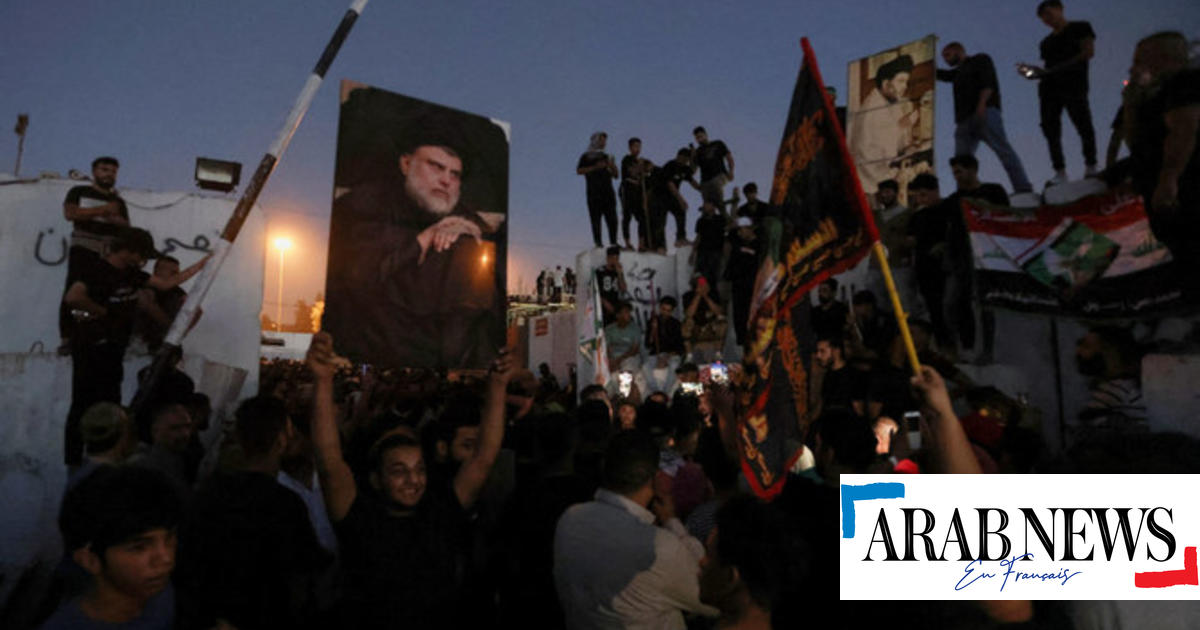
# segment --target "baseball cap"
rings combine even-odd
[[[110,443],[116,440],[129,424],[129,419],[124,409],[119,405],[109,402],[101,402],[93,405],[82,416],[80,423],[83,439],[86,444],[97,444]]]

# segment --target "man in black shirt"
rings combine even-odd
[[[1129,139],[1134,189],[1142,195],[1155,237],[1168,247],[1179,271],[1179,279],[1194,287],[1200,274],[1195,273],[1200,266],[1200,69],[1188,67],[1188,40],[1179,32],[1162,32],[1143,39],[1136,48],[1133,63],[1133,85],[1137,86],[1139,95],[1131,105],[1136,122],[1133,135]]]
[[[783,232],[783,223],[779,209],[766,202],[759,199],[757,183],[751,182],[742,187],[742,191],[748,201],[737,210],[738,217],[748,217],[753,221],[758,241],[760,242],[759,253],[760,258],[767,255],[771,256],[773,260],[777,260],[781,249]]]
[[[604,132],[596,132],[591,137],[588,150],[581,156],[577,165],[577,174],[585,177],[587,202],[591,224],[593,240],[596,247],[602,247],[600,222],[602,215],[609,231],[610,244],[617,245],[617,227],[616,200],[611,181],[619,175],[612,156],[604,152],[607,137]]]
[[[711,202],[705,201],[701,208],[702,213],[695,226],[696,241],[693,253],[693,258],[695,271],[703,275],[714,289],[718,286],[721,259],[725,242],[726,219]],[[719,300],[719,295],[715,293],[714,297]]]
[[[1003,126],[999,87],[991,57],[983,53],[968,56],[962,43],[953,42],[943,48],[942,57],[952,69],[936,71],[937,80],[953,83],[956,128],[955,133],[955,155],[974,155],[981,141],[989,146],[996,154],[1008,174],[1014,193],[1031,192],[1032,188],[1019,157],[1008,142]]]
[[[950,348],[954,346],[945,316],[946,269],[949,264],[947,254],[947,230],[954,208],[940,197],[939,184],[936,176],[927,173],[916,176],[908,185],[910,203],[916,208],[908,224],[909,243],[914,253],[914,264],[918,288],[926,307],[937,339],[943,347]]]
[[[1009,206],[1009,197],[1001,185],[993,183],[980,183],[978,176],[978,161],[973,156],[963,155],[951,158],[950,164],[957,186],[957,191],[946,199],[952,210],[948,217],[946,258],[949,277],[945,300],[949,309],[947,320],[952,332],[956,332],[963,349],[973,349],[975,341],[975,321],[973,309],[973,268],[974,258],[962,207],[962,199],[974,199],[998,206]],[[993,354],[995,321],[992,309],[983,309],[982,318],[984,337],[982,354],[978,357],[980,362],[990,363]]]
[[[647,325],[644,343],[649,357],[643,367],[643,374],[650,391],[666,391],[670,389],[675,373],[686,350],[682,334],[682,326],[680,320],[673,315],[678,303],[672,296],[665,296],[660,300],[658,312],[652,315]],[[654,374],[657,369],[660,374]]]
[[[1097,155],[1095,135],[1088,100],[1088,62],[1094,55],[1095,32],[1087,21],[1068,22],[1063,13],[1063,4],[1058,0],[1045,0],[1037,6],[1037,15],[1053,32],[1040,42],[1040,51],[1045,67],[1021,66],[1020,70],[1027,78],[1040,80],[1038,88],[1042,129],[1046,138],[1055,174],[1052,183],[1063,183],[1067,181],[1061,137],[1062,133],[1061,116],[1064,108],[1080,136],[1085,160],[1086,176],[1096,175]]]
[[[150,297],[143,290],[149,277],[141,269],[147,259],[156,256],[151,236],[143,230],[126,227],[107,246],[108,252],[103,258],[83,264],[63,298],[63,303],[74,320],[69,331],[72,361],[72,402],[66,423],[65,438],[65,462],[73,467],[81,463],[83,446],[78,423],[84,412],[97,402],[111,402],[120,404],[124,354],[133,330],[135,316],[139,310],[149,310]]]
[[[276,481],[283,458],[296,438],[284,401],[265,395],[243,401],[236,412],[235,436],[244,459],[236,470],[218,472],[204,482],[196,494],[192,513],[181,534],[180,560],[177,578],[184,596],[183,615],[187,627],[211,627],[219,618],[238,628],[312,628],[316,611],[315,584],[320,571],[332,561],[332,556],[320,546],[302,498]]]
[[[851,409],[854,397],[853,373],[845,361],[843,341],[841,335],[819,335],[817,340],[814,361],[818,369],[817,373],[821,379],[819,408],[822,412],[835,409]]]
[[[514,373],[514,362],[506,350],[490,366],[478,445],[474,455],[460,466],[449,487],[427,487],[426,466],[420,443],[410,434],[392,434],[370,447],[368,483],[360,490],[342,454],[333,393],[335,367],[332,336],[322,331],[314,336],[306,361],[315,381],[312,437],[317,456],[317,469],[329,517],[339,537],[346,578],[340,627],[373,628],[456,628],[468,612],[463,605],[469,543],[469,511],[474,507],[503,442],[506,388]]]
[[[829,278],[819,285],[817,290],[818,306],[812,310],[812,327],[815,334],[819,337],[842,337],[846,328],[849,309],[845,303],[837,300],[838,282],[835,278]]]
[[[741,216],[737,219],[736,227],[730,230],[725,247],[728,259],[725,275],[730,282],[735,336],[739,346],[745,346],[749,312],[751,305],[761,249],[759,239],[752,221],[749,217]]]
[[[99,260],[108,253],[109,246],[121,228],[129,225],[129,216],[126,204],[114,188],[120,164],[116,158],[105,156],[96,158],[92,163],[92,184],[73,187],[69,190],[63,203],[64,217],[73,224],[68,257],[67,279],[64,290],[70,287],[79,271],[86,265]],[[60,308],[59,322],[60,334],[65,343],[68,338],[70,315],[65,306]]]
[[[595,279],[599,284],[599,289],[603,321],[605,326],[615,321],[617,307],[627,290],[620,258],[620,247],[613,245],[606,250],[606,264],[595,271]]]
[[[709,141],[705,127],[698,126],[692,131],[698,146],[693,150],[692,162],[700,167],[700,191],[704,201],[714,204],[724,215],[723,196],[723,186],[734,178],[734,158],[722,140]]]
[[[700,186],[695,182],[691,160],[691,150],[682,147],[677,153],[676,158],[653,170],[649,178],[651,222],[649,249],[664,254],[666,250],[665,227],[667,213],[674,215],[676,227],[676,247],[687,245],[685,215],[688,205],[682,195],[679,187],[685,180],[699,191]]]
[[[630,227],[631,219],[637,223],[638,251],[644,250],[646,243],[646,230],[648,223],[645,180],[653,166],[649,161],[640,157],[642,141],[635,137],[628,140],[629,152],[621,161],[621,201],[623,210],[621,222],[622,234],[628,249],[634,248],[631,238]]]

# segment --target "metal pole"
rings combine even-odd
[[[278,280],[278,286],[277,327],[277,332],[282,332],[282,316],[283,304],[282,300],[283,290],[283,270],[285,249],[280,246],[279,251]]]
[[[289,143],[321,84],[327,71],[368,0],[353,0],[302,88],[287,117],[249,182],[216,244],[211,258],[199,274],[184,304],[176,315],[145,379],[141,382],[130,406],[133,413],[137,412],[160,378],[172,353],[179,348],[190,322],[202,303],[231,249],[232,245],[258,197]]]

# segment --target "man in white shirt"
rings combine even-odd
[[[648,628],[685,629],[683,611],[715,617],[719,611],[700,602],[698,574],[705,547],[688,533],[675,514],[670,492],[656,492],[654,482],[659,460],[658,448],[650,437],[636,430],[615,435],[606,451],[603,483],[593,501],[571,507],[558,521],[554,544],[554,579],[568,628]]]

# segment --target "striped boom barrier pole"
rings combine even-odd
[[[138,412],[161,377],[172,354],[179,348],[191,322],[212,285],[246,219],[270,176],[286,149],[322,82],[326,73],[368,0],[354,0],[329,41],[291,108],[284,123],[251,178],[217,241],[210,259],[197,276],[193,288],[175,317],[145,379],[141,382],[130,406],[133,414]]]

